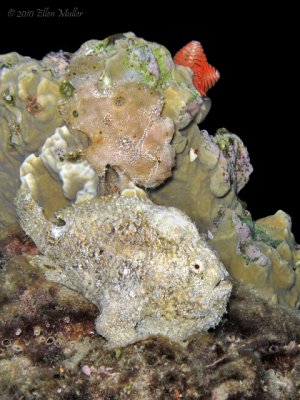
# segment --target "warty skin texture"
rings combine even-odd
[[[183,341],[190,335],[200,331],[204,331],[218,324],[225,311],[231,288],[227,272],[215,254],[200,236],[195,226],[187,216],[175,208],[168,208],[155,205],[150,201],[132,197],[112,196],[98,198],[73,205],[60,212],[58,218],[65,223],[60,226],[52,224],[44,217],[43,212],[30,193],[21,189],[18,194],[16,205],[22,228],[33,240],[43,256],[36,256],[32,259],[33,263],[43,268],[48,279],[62,284],[80,293],[99,308],[100,313],[95,322],[97,332],[106,339],[110,347],[125,346],[153,335],[162,335],[176,341]]]

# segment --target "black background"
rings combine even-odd
[[[156,41],[166,46],[173,54],[192,39],[201,41],[210,63],[220,71],[221,79],[209,93],[212,103],[212,108],[207,118],[200,126],[213,134],[217,128],[224,127],[240,136],[248,148],[254,171],[247,186],[241,191],[240,196],[247,204],[254,219],[270,215],[281,209],[291,215],[296,239],[300,240],[300,214],[298,209],[299,183],[298,174],[299,158],[298,108],[299,64],[296,60],[299,55],[297,11],[287,3],[278,6],[241,2],[220,7],[216,1],[210,6],[203,2],[184,2],[180,5],[144,1],[136,4],[112,2],[89,4],[85,2],[66,2],[55,5],[50,1],[19,5],[11,2],[7,5],[1,5],[0,14],[1,32],[0,53],[14,51],[40,59],[50,51],[62,50],[75,52],[84,41],[91,39],[101,39],[111,34],[132,31],[150,41]],[[84,15],[80,17],[59,18],[59,9],[72,11],[74,6]],[[46,9],[50,12],[54,10],[56,17],[36,17],[37,9]],[[34,11],[35,17],[17,17],[18,11]],[[8,16],[10,8],[17,12],[12,18]]]

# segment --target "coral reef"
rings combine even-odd
[[[76,87],[89,80],[98,80],[97,87],[101,91],[113,86],[113,83],[139,82],[163,95],[165,99],[165,105],[163,111],[163,116],[171,118],[177,130],[186,126],[196,117],[198,123],[204,119],[209,109],[210,103],[209,99],[200,95],[193,83],[193,72],[190,68],[174,63],[168,50],[163,46],[156,43],[149,42],[137,37],[132,32],[109,37],[101,41],[92,40],[84,43],[72,58],[70,66],[68,78],[71,84]]]
[[[1,86],[0,111],[1,145],[0,150],[1,184],[7,191],[1,193],[0,232],[17,223],[13,202],[19,184],[18,171],[25,158],[32,154],[38,156],[46,139],[55,134],[56,130],[66,123],[70,133],[63,148],[70,162],[79,159],[85,172],[79,182],[71,183],[70,193],[66,188],[67,182],[76,181],[79,163],[65,162],[59,171],[49,167],[49,160],[42,159],[52,176],[63,181],[63,191],[69,200],[96,195],[98,191],[102,194],[117,192],[145,196],[136,185],[144,187],[155,187],[171,176],[175,153],[184,141],[179,131],[193,120],[202,121],[211,107],[208,97],[202,97],[193,84],[193,72],[188,68],[174,63],[166,47],[136,37],[132,32],[113,36],[101,41],[94,40],[84,43],[78,51],[73,54],[62,52],[50,53],[41,62],[13,53],[0,56],[0,80]],[[86,175],[93,175],[92,168],[101,180],[88,188],[82,188]],[[30,158],[31,165],[36,164],[42,174],[41,185],[50,180],[39,162]],[[74,185],[82,193],[72,192]],[[60,191],[55,183],[55,194]],[[63,200],[57,202],[62,205]]]
[[[0,147],[0,186],[5,189],[0,192],[1,205],[0,214],[0,232],[17,222],[13,201],[19,186],[19,168],[25,156],[38,150],[48,136],[52,134],[57,126],[60,126],[63,122],[58,109],[58,103],[64,96],[60,91],[61,77],[67,62],[64,53],[59,53],[50,55],[40,62],[27,57],[23,57],[14,52],[0,56],[0,84],[1,88],[0,99],[0,130],[1,134]],[[54,70],[51,64],[60,65],[60,69]]]
[[[233,278],[249,284],[271,301],[298,307],[300,303],[299,252],[292,235],[290,221],[284,213],[254,222],[237,195],[248,180],[252,170],[247,151],[239,138],[223,129],[219,130],[214,137],[196,127],[209,110],[210,102],[205,93],[218,77],[216,70],[208,64],[201,45],[195,41],[188,44],[172,59],[167,49],[160,45],[138,38],[132,33],[111,36],[101,41],[94,40],[84,43],[74,55],[61,52],[48,55],[40,62],[12,53],[1,57],[1,86],[3,90],[1,100],[1,183],[8,189],[2,193],[1,224],[2,231],[17,221],[12,201],[19,183],[17,173],[22,161],[21,174],[22,187],[31,191],[50,221],[56,222],[55,212],[69,204],[102,195],[120,194],[145,198],[146,194],[140,187],[148,189],[147,193],[156,204],[176,207],[188,214],[216,250]]]
[[[252,168],[247,150],[240,137],[221,128],[212,136],[197,127],[210,110],[210,101],[205,92],[220,78],[217,70],[208,63],[200,42],[192,41],[172,58],[167,48],[126,33],[86,42],[73,54],[61,52],[51,53],[40,62],[12,53],[0,57],[0,170],[0,184],[7,190],[0,192],[0,385],[1,399],[178,399],[298,399],[300,395],[300,321],[297,309],[300,304],[300,251],[291,232],[291,219],[282,211],[254,222],[238,194],[248,181]],[[22,180],[15,204],[23,232],[19,230],[13,200]]]
[[[261,296],[274,303],[285,304],[294,307],[300,307],[300,272],[299,268],[300,252],[291,233],[291,220],[284,212],[280,211],[273,216],[254,221],[242,201],[238,198],[238,193],[247,182],[252,171],[248,153],[241,140],[235,135],[223,129],[218,130],[214,136],[210,136],[206,131],[199,131],[197,125],[193,124],[181,132],[182,136],[186,137],[186,148],[176,156],[176,167],[173,172],[171,180],[161,187],[148,193],[151,199],[157,204],[174,206],[183,211],[195,222],[200,232],[205,233],[209,242],[218,252],[222,261],[233,279],[246,283],[259,292]]]
[[[179,127],[187,126],[194,117],[199,122],[209,110],[192,83],[193,72],[187,68],[175,65],[168,51],[158,44],[146,42],[130,33],[111,37],[101,42],[87,42],[71,57],[61,52],[47,56],[41,65],[35,62],[42,71],[50,69],[52,80],[41,78],[34,67],[29,70],[22,63],[12,70],[5,66],[2,75],[3,82],[18,80],[17,73],[22,76],[22,89],[18,94],[21,100],[26,100],[25,110],[43,122],[58,111],[67,126],[58,126],[44,144],[34,145],[35,153],[28,154],[30,146],[23,148],[22,157],[27,156],[20,168],[21,188],[17,198],[17,210],[21,226],[34,241],[43,256],[35,257],[35,262],[46,271],[48,277],[82,293],[100,308],[101,313],[96,322],[97,329],[111,345],[124,345],[157,334],[165,335],[176,340],[183,340],[192,333],[216,326],[225,310],[232,285],[226,280],[226,272],[218,259],[201,238],[192,222],[177,210],[156,206],[151,201],[131,198],[132,196],[147,197],[139,187],[154,188],[170,177],[178,142],[174,148],[171,144],[175,131],[180,144]],[[23,103],[14,103],[14,90],[6,89],[4,100],[16,106],[22,121]],[[120,193],[124,196],[96,198],[97,194],[108,195],[109,190]],[[76,204],[57,213],[68,201]],[[50,196],[45,195],[49,182],[52,189]],[[108,232],[102,229],[107,225]],[[31,144],[31,137],[26,141]]]
[[[191,334],[214,327],[220,320],[225,310],[231,287],[226,271],[214,253],[200,237],[195,226],[183,213],[176,209],[157,206],[148,200],[133,197],[107,196],[85,201],[64,209],[58,215],[60,226],[48,221],[28,190],[23,189],[18,193],[17,208],[21,226],[32,239],[43,256],[36,256],[32,261],[44,270],[47,277],[83,294],[87,299],[98,306],[101,312],[96,321],[96,329],[108,342],[108,346],[124,346],[153,335],[161,335],[180,341],[185,339]]]
[[[109,165],[123,182],[127,179],[130,183],[148,188],[157,186],[171,176],[171,170],[174,165],[174,148],[170,143],[176,130],[178,136],[180,136],[178,130],[189,124],[194,117],[199,123],[208,112],[210,103],[208,99],[203,100],[192,83],[192,71],[188,68],[174,64],[168,51],[163,46],[140,39],[129,33],[108,38],[102,41],[91,41],[84,44],[72,57],[68,70],[68,83],[74,90],[61,107],[62,115],[68,127],[86,134],[91,143],[83,152],[82,157],[88,161],[99,176],[104,176]]]
[[[203,233],[214,228],[214,220],[219,213],[220,208],[242,209],[242,206],[236,195],[246,183],[252,170],[247,151],[242,142],[237,136],[224,130],[219,130],[214,138],[205,131],[200,131],[195,123],[185,130],[181,131],[181,135],[186,138],[186,144],[183,150],[176,156],[176,166],[173,171],[172,178],[156,191],[149,191],[149,195],[153,201],[159,204],[171,204],[188,214]]]
[[[189,340],[189,344],[184,346],[162,337],[154,337],[123,348],[108,349],[103,339],[95,333],[94,320],[98,313],[98,309],[76,292],[45,279],[41,269],[28,263],[24,256],[14,254],[12,247],[19,253],[20,246],[28,247],[28,240],[19,234],[17,248],[9,243],[15,242],[16,235],[0,242],[1,261],[0,280],[0,385],[1,399],[8,400],[15,398],[64,400],[103,399],[170,399],[230,399],[234,397],[239,399],[284,400],[297,400],[300,395],[300,324],[298,311],[280,306],[268,304],[245,287],[236,285],[229,300],[228,313],[219,326],[212,331],[194,334]]]

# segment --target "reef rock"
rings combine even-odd
[[[38,61],[12,53],[0,57],[0,184],[6,189],[0,193],[0,233],[18,221],[13,200],[21,182],[16,202],[20,223],[25,233],[17,229],[0,238],[0,389],[3,399],[20,398],[86,399],[91,398],[153,399],[206,398],[217,400],[230,398],[299,399],[300,391],[300,324],[298,311],[300,300],[300,252],[291,233],[291,219],[283,211],[254,222],[238,194],[248,181],[252,168],[246,147],[237,135],[220,128],[213,137],[197,127],[209,110],[211,104],[205,93],[220,76],[208,63],[200,43],[192,41],[173,58],[165,47],[126,33],[84,43],[75,54],[53,53]],[[226,309],[228,313],[217,327]]]
[[[165,97],[165,106],[163,112],[163,116],[171,118],[177,130],[187,126],[196,116],[198,122],[204,119],[210,107],[210,100],[206,97],[202,97],[193,84],[193,73],[191,69],[173,62],[170,52],[162,45],[136,37],[133,32],[122,34],[114,35],[102,40],[91,40],[85,43],[81,47],[73,56],[71,60],[67,80],[75,89],[93,80],[98,91],[102,92],[110,89],[116,83],[122,84],[131,82],[140,83]]]
[[[198,122],[204,118],[209,109],[209,99],[204,100],[192,83],[192,71],[185,67],[174,64],[171,56],[167,49],[156,43],[147,42],[131,33],[111,37],[101,41],[88,41],[73,55],[68,68],[67,82],[74,90],[61,107],[62,115],[69,129],[82,132],[88,137],[90,144],[82,152],[82,158],[88,161],[99,176],[107,180],[105,176],[108,167],[114,170],[121,181],[127,180],[135,185],[150,188],[158,186],[168,178],[174,165],[175,147],[171,145],[174,133],[186,126],[195,118]]]
[[[94,322],[98,312],[97,308],[77,292],[45,279],[42,268],[28,263],[26,254],[36,254],[36,249],[31,241],[18,231],[0,242],[0,400],[23,399],[83,400],[88,399],[122,399],[126,400],[187,399],[191,400],[208,399],[228,399],[233,396],[238,399],[283,400],[298,400],[300,396],[300,325],[299,312],[291,308],[270,304],[242,285],[235,285],[228,303],[228,312],[216,328],[193,335],[183,346],[167,338],[158,336],[121,348],[108,349],[103,338],[95,333]]]
[[[151,201],[138,198],[121,196],[95,198],[66,208],[57,215],[62,224],[56,225],[48,221],[28,190],[20,189],[17,200],[17,210],[22,228],[32,239],[43,256],[36,256],[32,261],[44,270],[48,278],[79,292],[99,308],[100,314],[96,320],[96,329],[108,342],[109,346],[124,346],[153,335],[164,335],[176,341],[182,341],[192,334],[216,326],[225,311],[231,288],[227,272],[215,254],[201,238],[195,226],[188,217],[178,210],[154,205]]]
[[[109,37],[103,40],[92,40],[85,43],[74,54],[52,53],[39,62],[13,53],[1,56],[0,82],[3,89],[0,100],[1,147],[0,152],[0,184],[7,189],[1,193],[0,227],[2,231],[17,222],[13,199],[19,186],[19,167],[23,187],[30,191],[43,210],[47,219],[56,224],[55,212],[74,202],[78,203],[99,196],[119,194],[128,196],[149,197],[155,204],[175,207],[186,213],[220,255],[221,259],[233,278],[248,284],[270,301],[295,307],[300,306],[300,276],[299,267],[300,253],[291,231],[291,222],[284,212],[254,222],[238,194],[248,181],[252,168],[247,150],[240,138],[224,129],[219,129],[213,137],[195,126],[204,119],[210,107],[210,101],[206,96],[206,91],[219,77],[218,72],[208,64],[201,45],[194,41],[185,46],[173,59],[165,47],[136,37],[132,32]]]
[[[38,155],[47,138],[54,135],[65,124],[70,133],[62,148],[57,150],[64,153],[60,158],[66,157],[69,162],[65,162],[61,169],[54,168],[43,156],[42,161],[56,180],[63,180],[63,193],[70,199],[94,196],[98,191],[101,195],[124,192],[144,196],[141,187],[156,187],[170,177],[175,160],[175,154],[184,142],[179,130],[185,127],[193,120],[199,122],[204,119],[210,108],[210,100],[198,92],[193,83],[193,73],[191,69],[173,62],[171,54],[164,46],[136,37],[132,32],[109,37],[103,40],[91,40],[85,43],[73,54],[63,52],[51,53],[39,61],[13,53],[0,56],[0,82],[1,86],[0,101],[0,184],[7,189],[1,193],[0,228],[2,232],[17,222],[13,201],[19,186],[19,169],[24,159],[32,154]],[[82,189],[82,179],[77,179],[78,174],[93,179],[94,170],[98,176],[92,184]],[[38,161],[30,158],[31,165],[37,164],[43,177],[39,181],[51,183]],[[84,174],[79,173],[79,164],[84,168]],[[56,184],[55,193],[60,192]],[[70,191],[65,185],[70,184]]]
[[[11,53],[0,56],[0,84],[1,88],[0,99],[0,186],[5,189],[0,192],[1,207],[0,212],[0,232],[17,222],[13,201],[19,186],[19,169],[21,164],[26,156],[38,150],[49,135],[53,134],[55,128],[63,123],[58,107],[59,101],[65,97],[62,85],[62,75],[67,63],[65,53],[53,53],[40,62],[27,57],[23,57],[16,53]]]
[[[205,131],[200,131],[196,125],[192,124],[180,133],[186,140],[186,146],[176,157],[176,166],[173,171],[172,178],[159,188],[148,192],[151,199],[158,204],[176,207],[185,212],[196,224],[199,230],[206,235],[209,242],[218,252],[222,261],[233,279],[246,284],[258,291],[262,297],[273,303],[285,304],[294,307],[300,307],[300,253],[291,230],[291,221],[289,216],[281,211],[272,216],[253,221],[250,212],[246,210],[245,204],[239,199],[238,194],[247,182],[252,171],[252,168],[247,150],[240,138],[224,129],[219,129],[213,137]]]

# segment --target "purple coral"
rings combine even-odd
[[[160,73],[159,68],[156,62],[156,60],[153,54],[150,53],[147,62],[147,68],[149,72],[153,74],[156,78],[158,78]]]
[[[232,220],[235,228],[239,236],[240,240],[241,243],[245,243],[249,241],[251,238],[251,231],[248,225],[240,219],[236,213],[233,213],[232,216]]]
[[[219,129],[214,139],[218,145],[223,154],[226,159],[226,168],[230,176],[231,182],[235,185],[235,189],[237,193],[243,188],[248,181],[250,175],[253,171],[253,168],[250,162],[248,151],[241,140],[238,136],[229,132],[225,129]]]

